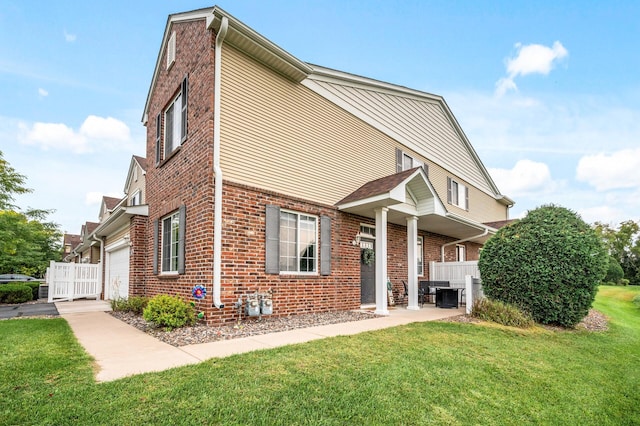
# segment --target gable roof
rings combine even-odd
[[[415,172],[416,168],[401,172],[388,176],[387,176],[368,182],[335,204],[338,205],[348,204],[355,201],[372,197],[389,192],[401,184],[404,180]]]
[[[133,155],[131,160],[124,187],[124,192],[127,196],[129,194],[129,190],[131,187],[135,174],[135,170],[138,166],[142,171],[142,176],[146,175],[147,165],[147,161],[145,157],[141,157],[139,156]]]
[[[118,204],[122,199],[120,198],[111,197],[107,196],[103,196],[103,203],[107,210],[113,210]]]
[[[364,121],[410,149],[468,182],[505,205],[513,205],[514,201],[502,195],[443,98],[436,95],[303,62],[273,43],[220,8],[216,7],[169,15],[144,111],[143,123],[147,122],[150,99],[160,68],[161,58],[173,24],[198,19],[206,19],[206,29],[219,30],[224,19],[228,20],[228,29],[225,41],[251,57],[284,76],[303,85]]]

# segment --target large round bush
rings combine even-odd
[[[484,292],[488,298],[512,304],[531,314],[536,322],[547,324],[556,324],[570,327],[575,325],[587,315],[595,297],[598,285],[605,275],[608,262],[606,253],[601,241],[590,227],[575,213],[563,207],[548,205],[530,211],[526,217],[499,230],[485,245],[481,253],[479,264]]]

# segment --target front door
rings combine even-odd
[[[363,239],[360,243],[361,251],[360,261],[361,279],[361,304],[371,304],[375,303],[375,255],[373,251],[375,245],[373,240],[367,240]]]

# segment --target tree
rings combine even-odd
[[[58,261],[61,257],[61,247],[60,240],[62,235],[58,230],[56,224],[42,221],[48,212],[39,210],[22,213],[10,210],[0,210],[0,270],[4,273],[17,273],[35,276],[43,276],[51,260]]]
[[[0,210],[8,210],[17,208],[12,204],[14,200],[14,194],[23,194],[33,191],[24,186],[26,177],[16,172],[14,168],[4,159],[2,151],[0,151]]]
[[[5,159],[0,150],[0,273],[16,273],[39,276],[43,276],[50,260],[59,260],[61,256],[61,235],[56,224],[46,221],[46,217],[52,211],[44,210],[28,210],[23,213],[16,211],[17,207],[13,203],[15,195],[32,191],[24,186],[26,178],[15,171]]]
[[[640,285],[640,223],[630,220],[622,222],[616,229],[609,225],[598,222],[594,223],[594,229],[604,243],[609,253],[621,266],[624,273],[624,278],[628,279],[632,285]]]
[[[530,211],[525,218],[501,229],[486,243],[481,253],[479,264],[485,294],[488,298],[512,304],[531,314],[538,323],[573,326],[585,317],[595,298],[598,286],[605,275],[608,262],[606,251],[596,232],[573,212],[563,207],[548,205]]]

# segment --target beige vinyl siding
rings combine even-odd
[[[129,234],[129,226],[125,226],[113,234],[109,235],[106,239],[105,243],[105,247],[116,242],[120,240],[125,236]]]
[[[410,95],[400,96],[382,90],[374,91],[355,84],[350,85],[331,81],[314,81],[320,87],[340,99],[352,105],[364,115],[373,119],[398,136],[400,142],[412,145],[416,151],[424,153],[430,161],[447,169],[488,193],[492,194],[492,189],[476,163],[475,159],[452,124],[451,119],[438,101],[419,98]]]
[[[470,188],[470,213],[447,204],[447,176],[453,176],[438,163],[417,154],[390,137],[306,87],[289,80],[227,45],[223,50],[221,113],[221,164],[225,179],[331,205],[337,202],[367,182],[396,172],[395,151],[397,147],[429,165],[429,177],[445,207],[456,214],[482,222],[506,219],[506,208],[485,192],[487,188],[480,190],[465,182]],[[441,109],[437,104],[429,105],[414,105],[415,108],[429,108],[435,119],[428,125],[430,134],[443,133],[442,140],[435,145],[450,143],[456,137],[450,124],[446,123]],[[373,93],[358,92],[357,96],[368,96],[382,105],[387,101]],[[444,153],[448,149],[437,147]]]
[[[230,46],[225,46],[223,53],[221,112],[221,164],[225,179],[332,205],[368,181],[395,173],[395,141],[301,85],[290,81],[240,53]]]

